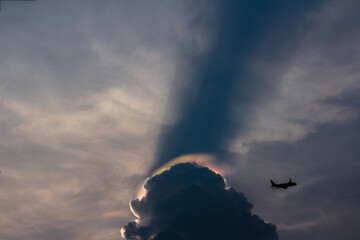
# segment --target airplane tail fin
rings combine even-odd
[[[274,186],[275,188],[276,184],[274,181],[270,180],[270,181],[272,185],[273,188]]]

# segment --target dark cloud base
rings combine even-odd
[[[237,192],[232,188],[227,188],[224,180],[222,176],[205,167],[201,167],[193,163],[184,163],[173,166],[171,169],[149,179],[144,186],[147,191],[146,196],[140,200],[138,199],[133,200],[130,205],[134,212],[139,218],[137,221],[130,222],[122,229],[123,235],[126,239],[157,240],[200,240],[205,239],[209,240],[213,239],[232,240],[245,239],[260,240],[273,240],[278,239],[276,230],[276,226],[265,222],[256,215],[251,215],[252,204],[248,202],[245,196],[241,193]]]

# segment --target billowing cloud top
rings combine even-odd
[[[139,219],[133,222],[129,222],[122,230],[123,237],[127,239],[144,239],[148,240],[152,239],[156,240],[165,239],[194,239],[198,240],[207,239],[221,239],[225,240],[240,239],[251,239],[255,240],[266,239],[270,240],[277,239],[276,226],[265,222],[257,216],[251,214],[252,204],[248,202],[245,196],[241,193],[237,192],[232,188],[228,188],[222,176],[205,167],[201,167],[193,163],[182,163],[174,166],[169,170],[148,179],[144,187],[147,191],[146,197],[140,199],[136,199],[131,202],[131,207],[134,213]]]

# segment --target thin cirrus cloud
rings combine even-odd
[[[127,221],[131,214],[128,205],[151,162],[158,129],[163,121],[163,114],[173,70],[173,52],[155,45],[158,40],[148,43],[147,38],[138,37],[143,31],[137,27],[144,22],[134,23],[120,19],[127,13],[130,17],[129,9],[146,14],[146,7],[126,4],[100,4],[96,0],[88,9],[85,2],[74,4],[70,1],[41,3],[37,1],[25,8],[20,4],[3,7],[0,27],[5,34],[0,37],[2,49],[1,66],[1,148],[1,214],[7,217],[1,222],[0,239],[20,239],[116,239],[120,237],[119,227]],[[162,25],[157,19],[148,14],[147,27]],[[173,12],[175,17],[179,13],[169,6],[164,8]],[[110,9],[123,9],[124,14],[110,11]],[[167,24],[175,26],[179,25],[168,19]],[[99,18],[100,11],[108,13]],[[101,24],[109,27],[105,30]],[[152,31],[146,34],[151,37]]]
[[[275,58],[272,62],[273,66],[269,67],[267,62],[260,60],[254,62],[254,67],[263,70],[262,74],[268,75],[278,86],[275,92],[254,107],[250,112],[245,131],[233,144],[232,148],[237,151],[246,152],[253,142],[288,141],[292,142],[302,139],[310,133],[314,133],[320,124],[333,123],[342,123],[356,119],[358,115],[358,110],[353,104],[347,105],[341,104],[341,99],[354,95],[360,89],[359,72],[359,55],[360,49],[357,44],[359,37],[356,32],[359,22],[356,12],[358,4],[350,0],[347,6],[334,2],[323,5],[318,11],[307,13],[306,22],[311,22],[310,26],[301,36],[297,47],[284,57],[279,59],[287,61],[285,63]]]
[[[191,78],[190,91],[183,93],[188,97],[178,98],[179,111],[176,123],[163,133],[159,145],[157,162],[154,166],[154,170],[162,164],[183,154],[202,152],[206,152],[218,154],[226,152],[234,137],[234,133],[238,130],[240,138],[244,129],[243,122],[247,117],[249,108],[260,98],[273,90],[275,84],[268,81],[269,77],[259,73],[251,64],[252,59],[262,58],[262,53],[258,50],[266,39],[271,37],[272,32],[268,29],[276,29],[281,32],[284,41],[288,40],[283,32],[290,28],[296,28],[298,23],[296,19],[304,19],[308,11],[319,8],[319,1],[305,2],[299,4],[294,2],[288,3],[283,3],[263,1],[256,2],[248,1],[233,1],[223,2],[217,2],[217,22],[211,26],[214,30],[215,34],[212,47],[204,54],[203,62],[199,61],[195,66],[194,74]],[[236,119],[234,119],[233,109],[235,105],[238,109]],[[296,46],[298,41],[291,39],[289,46]],[[279,43],[270,43],[270,49]],[[289,36],[294,35],[294,31],[290,31]],[[269,54],[268,48],[263,55]]]

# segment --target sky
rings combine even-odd
[[[121,239],[120,229],[135,218],[129,207],[129,202],[136,198],[139,187],[152,171],[173,158],[194,153],[216,154],[218,165],[226,169],[226,183],[244,196],[253,205],[252,212],[275,226],[280,240],[359,239],[360,203],[359,176],[360,108],[360,22],[358,1],[303,1],[297,3],[286,1],[236,1],[174,1],[86,0],[38,1],[2,1],[0,16],[0,216],[0,238],[7,240],[83,240],[104,240]],[[286,190],[271,190],[269,179],[284,183],[290,176],[299,185]]]

